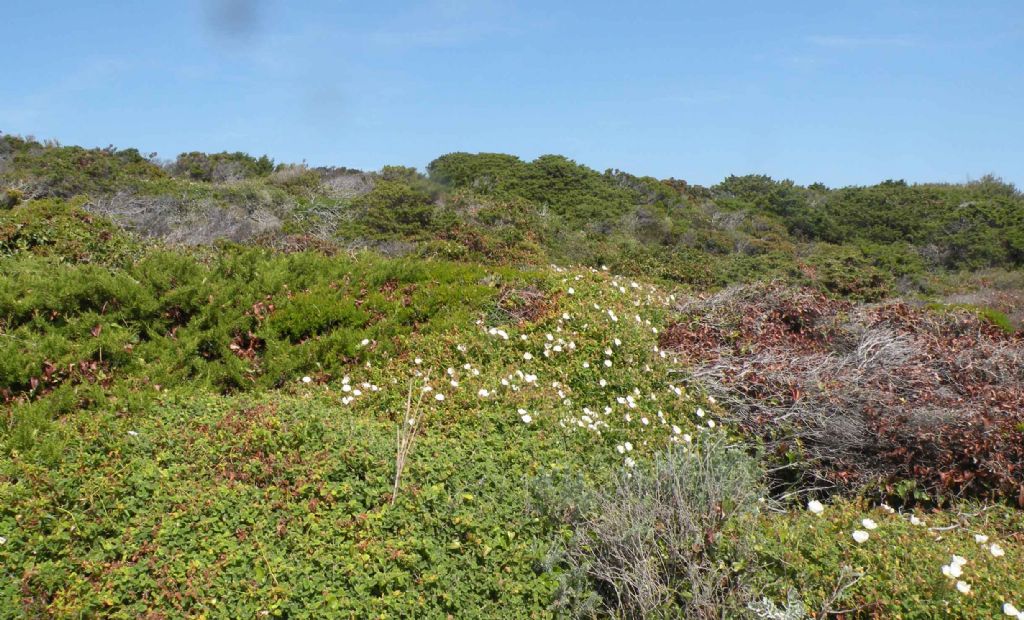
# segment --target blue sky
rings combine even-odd
[[[184,150],[240,150],[284,160],[375,169],[385,164],[423,165],[450,151],[506,152],[529,158],[557,152],[600,170],[612,168],[711,185],[729,174],[759,173],[836,186],[902,178],[912,181],[961,181],[991,172],[1024,187],[1024,1],[657,2],[436,0],[424,2],[195,0],[155,2],[5,0],[0,48],[0,131],[90,146],[131,146],[169,158]]]

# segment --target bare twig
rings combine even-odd
[[[408,457],[412,450],[421,428],[424,415],[424,411],[421,406],[426,390],[421,390],[414,406],[413,401],[413,393],[415,385],[415,379],[410,379],[405,414],[396,431],[396,456],[395,475],[391,502],[393,506],[397,498],[402,476]],[[423,380],[426,386],[429,381],[429,371]]]

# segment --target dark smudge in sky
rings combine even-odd
[[[261,2],[257,0],[206,0],[207,19],[212,30],[216,33],[223,36],[238,39],[245,38],[255,33],[259,25],[260,7]]]

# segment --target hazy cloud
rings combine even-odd
[[[107,87],[132,67],[129,63],[120,59],[108,58],[92,58],[40,89],[32,92],[22,93],[20,97],[9,97],[0,108],[0,121],[21,124],[31,124],[56,107],[73,104],[77,97],[87,91]]]
[[[492,1],[434,0],[425,3],[399,16],[387,27],[371,31],[367,35],[368,42],[374,45],[391,48],[450,47],[475,42],[497,34],[508,34],[514,31],[509,25],[509,9],[501,3]]]
[[[907,48],[919,46],[919,42],[911,36],[872,37],[833,35],[812,35],[807,39],[810,43],[822,47],[841,49],[882,48]]]

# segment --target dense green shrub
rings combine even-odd
[[[9,135],[0,135],[0,144],[8,159],[7,171],[0,174],[0,180],[20,180],[27,184],[33,197],[48,196],[66,198],[79,194],[111,193],[132,187],[142,181],[161,178],[165,173],[159,166],[135,149],[117,149],[113,147],[89,149],[76,146],[61,146],[54,143],[45,145],[30,139],[24,139]]]
[[[627,212],[636,201],[636,192],[621,186],[611,178],[561,156],[546,155],[528,163],[511,156],[495,154],[472,155],[465,153],[455,153],[440,157],[429,164],[428,169],[431,179],[455,188],[469,188],[486,195],[504,199],[524,199],[536,204],[543,210],[548,208],[574,225],[609,221]]]
[[[435,225],[435,208],[428,194],[399,181],[382,180],[378,182],[372,191],[356,199],[353,203],[353,208],[361,212],[360,222],[372,234],[383,236],[406,236],[416,238],[429,233]]]
[[[18,205],[23,200],[24,196],[22,192],[13,188],[5,189],[2,195],[0,195],[0,209],[9,209]]]
[[[274,162],[265,155],[257,158],[241,152],[230,153],[226,152],[210,154],[199,152],[188,152],[179,155],[169,169],[171,173],[177,176],[182,176],[195,181],[218,182],[243,179],[253,177],[266,176],[274,171]]]
[[[140,248],[139,244],[108,219],[90,214],[82,208],[83,201],[79,199],[68,202],[48,199],[30,201],[6,211],[0,211],[0,257],[29,253],[40,256],[50,256],[62,261],[85,262],[97,262],[107,264],[118,264],[134,255]]]

